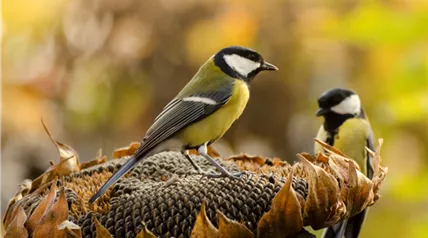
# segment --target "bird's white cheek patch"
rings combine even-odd
[[[331,110],[339,114],[357,114],[360,112],[361,108],[361,104],[358,95],[355,94],[348,97],[340,103],[337,105],[331,108]]]
[[[225,61],[229,66],[240,74],[246,77],[248,76],[248,74],[257,69],[261,66],[259,62],[255,62],[249,59],[243,57],[236,54],[231,54],[233,55],[224,55],[224,59]]]
[[[194,96],[190,97],[187,97],[182,99],[183,101],[187,101],[203,103],[205,104],[216,105],[217,103],[217,102],[210,98]]]

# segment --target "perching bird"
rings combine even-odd
[[[207,146],[221,138],[224,134],[243,112],[249,98],[249,84],[258,73],[267,70],[279,70],[276,66],[264,61],[263,57],[253,50],[242,47],[234,46],[224,48],[208,59],[191,80],[163,110],[156,118],[153,124],[148,130],[139,148],[120,169],[113,174],[109,179],[89,201],[90,205],[122,176],[134,167],[137,163],[142,161],[149,156],[165,150],[181,150],[186,157],[199,172],[212,177],[224,176],[236,178],[241,174],[231,174],[207,154]],[[213,165],[221,174],[209,174],[202,171],[188,154],[188,150],[194,148]]]
[[[319,108],[315,115],[324,117],[324,123],[318,131],[317,138],[333,146],[357,162],[367,176],[371,179],[373,176],[372,158],[365,148],[366,147],[374,151],[373,134],[370,124],[361,105],[359,96],[351,90],[339,88],[335,88],[327,91],[318,98]],[[341,238],[344,236],[347,238],[358,237],[368,209],[346,220],[327,228],[322,236],[325,238]],[[322,147],[317,143],[315,143],[315,153],[322,152]]]

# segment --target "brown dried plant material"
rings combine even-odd
[[[246,154],[242,154],[242,155],[235,156],[227,159],[228,161],[232,161],[236,163],[239,167],[240,169],[244,170],[253,171],[253,172],[257,171],[266,163],[266,159],[259,156],[251,156]]]
[[[87,201],[119,166],[120,161],[106,161],[99,150],[96,159],[82,166],[85,170],[69,175],[59,182],[49,173],[45,173],[36,186],[31,185],[31,191],[26,195],[29,186],[25,186],[8,208],[4,220],[6,230],[23,208],[28,214],[27,227],[28,235],[36,238],[49,232],[55,232],[63,237],[79,237],[83,236],[112,237],[108,230],[112,229],[116,231],[116,226],[125,221],[130,230],[137,229],[141,221],[134,214],[144,214],[150,226],[150,231],[144,226],[138,237],[152,237],[156,235],[174,234],[195,237],[253,237],[257,231],[258,237],[282,236],[295,237],[311,235],[303,231],[302,226],[311,226],[317,229],[325,227],[344,219],[374,204],[379,197],[378,192],[388,170],[380,166],[380,145],[373,154],[375,175],[371,181],[363,175],[351,159],[335,152],[330,148],[325,147],[325,153],[318,153],[316,157],[305,153],[297,155],[301,160],[292,166],[277,159],[267,159],[255,156],[241,155],[224,160],[226,165],[239,170],[247,170],[254,179],[234,183],[228,182],[222,177],[215,181],[208,179],[200,179],[196,184],[191,176],[200,176],[190,173],[186,175],[185,158],[178,152],[165,152],[138,166],[135,172],[124,178],[120,185],[110,189],[89,208]],[[182,216],[182,221],[162,217],[156,218],[156,211],[177,207],[181,210],[187,202],[193,203]],[[205,209],[205,204],[197,211],[199,203],[207,198],[215,204],[214,210],[220,205],[222,214],[209,214],[218,218],[218,230],[208,218]],[[158,185],[162,178],[171,178],[175,176],[179,179],[164,182],[168,187],[168,191],[158,190]],[[218,189],[216,184],[224,184],[227,194],[212,191],[204,188]],[[95,217],[99,218],[106,227],[98,223],[96,231],[89,228]],[[255,211],[262,208],[262,212],[252,213],[248,216],[237,216],[237,212]],[[181,191],[178,198],[170,186],[188,188]],[[82,227],[66,226],[68,217]],[[234,204],[225,207],[220,204],[226,200]],[[142,201],[135,197],[134,191],[141,193]],[[143,204],[154,204],[147,210],[143,210]],[[156,191],[156,196],[144,196],[152,191]],[[58,192],[58,185],[62,192],[55,203]],[[63,191],[67,191],[68,208]],[[59,224],[64,225],[63,229],[57,229]],[[178,177],[184,171],[185,178]],[[106,223],[106,215],[112,215]],[[260,187],[264,192],[255,192]],[[204,191],[196,196],[195,191]],[[199,212],[196,221],[194,215]],[[247,191],[236,193],[231,191]],[[190,227],[194,227],[190,235]],[[253,185],[255,189],[248,189]],[[94,216],[89,216],[90,211]],[[114,198],[116,205],[112,203]]]
[[[76,224],[70,221],[66,220],[58,226],[58,230],[64,230],[65,236],[63,237],[70,238],[80,238],[82,237],[82,233],[80,227]]]
[[[217,213],[219,217],[219,222],[218,237],[239,238],[252,238],[256,237],[254,235],[248,228],[241,224],[237,222],[227,218],[224,214],[217,210]]]
[[[52,184],[49,194],[42,200],[31,215],[26,224],[26,227],[30,233],[31,234],[36,226],[45,215],[51,208],[54,203],[54,200],[56,196],[57,190],[57,179],[55,179]]]
[[[328,157],[317,156],[316,158],[312,157],[314,156],[308,153],[307,153],[304,152],[299,154],[302,156],[307,160],[312,163],[316,162],[314,161],[326,162],[328,161]]]
[[[361,208],[366,207],[369,202],[373,200],[374,196],[372,189],[373,185],[367,177],[362,176],[361,172],[357,170],[352,162],[349,162],[349,176],[348,183],[343,190],[342,194],[342,200],[345,201],[348,216],[352,216],[357,214],[362,211]],[[344,193],[347,197],[343,197]]]
[[[208,218],[206,214],[206,203],[204,200],[201,207],[191,234],[191,238],[213,238],[218,237],[218,230],[212,224]]]
[[[274,174],[281,176],[285,176],[289,173],[291,169],[291,165],[284,161],[282,161],[278,158],[271,159],[267,159],[259,156],[252,156],[245,154],[234,156],[224,160],[229,161],[234,163],[238,166],[241,171],[245,171],[244,170],[267,175]]]
[[[92,167],[96,165],[102,164],[106,162],[107,162],[107,157],[102,155],[102,151],[103,150],[99,149],[94,160],[89,161],[81,164],[80,167],[81,170]]]
[[[53,138],[42,119],[42,124],[46,132],[51,140],[57,148],[60,156],[60,160],[57,165],[53,163],[55,162],[50,162],[51,166],[41,175],[32,182],[31,191],[33,191],[38,188],[42,185],[52,180],[56,177],[60,177],[69,175],[72,173],[81,171],[80,164],[77,152],[71,147],[67,145],[61,143],[53,139]]]
[[[68,207],[66,199],[64,190],[62,189],[59,193],[59,197],[57,201],[51,208],[42,218],[38,224],[34,227],[33,238],[57,237],[63,237],[66,231],[58,229],[59,225],[68,219]]]
[[[324,149],[329,151],[335,154],[337,154],[342,156],[344,157],[348,157],[339,150],[323,141],[320,140],[316,138],[314,140],[321,145]]]
[[[48,192],[49,187],[52,183],[52,181],[45,184],[33,192],[31,192],[21,199],[17,201],[16,202],[15,204],[9,207],[7,207],[4,218],[3,219],[3,224],[7,227],[15,216],[18,211],[17,207],[22,206],[23,206],[23,201],[28,199],[29,200],[35,199],[38,197],[42,196],[41,194],[45,193],[47,189]]]
[[[136,238],[156,238],[156,237],[153,233],[148,230],[144,222],[142,222],[142,225],[143,227],[140,233],[137,234]]]
[[[305,178],[308,183],[309,191],[304,208],[303,216],[304,220],[304,224],[310,224],[315,229],[320,229],[328,225],[336,224],[343,216],[346,212],[346,208],[344,204],[340,199],[340,192],[336,178],[329,174],[322,168],[309,162],[306,158],[299,154],[298,154],[301,164],[306,168],[307,174]]]
[[[80,163],[77,152],[71,147],[67,145],[61,143],[53,139],[53,138],[42,119],[42,124],[46,132],[51,140],[56,146],[60,155],[60,162],[51,170],[54,170],[56,174],[60,176],[63,175],[68,175],[74,172],[76,172],[80,171]]]
[[[291,171],[288,176],[286,182],[278,193],[275,197],[272,202],[271,209],[268,213],[265,213],[261,219],[258,224],[257,231],[257,237],[291,237],[303,229],[303,220],[301,211],[301,207],[296,195],[295,191],[291,188],[292,183],[291,183],[293,176],[293,171]]]
[[[380,166],[381,159],[380,152],[381,148],[383,144],[383,139],[379,139],[378,144],[378,146],[373,154],[374,175],[372,179],[373,187],[374,198],[372,202],[367,205],[372,205],[379,199],[379,195],[378,193],[383,182],[386,177],[387,171],[388,173],[388,168]]]
[[[97,216],[92,216],[93,222],[95,223],[96,231],[96,238],[113,238],[113,237],[107,229],[100,223],[96,217]]]
[[[125,147],[117,148],[119,149],[114,150],[112,157],[112,159],[122,158],[128,156],[132,156],[139,147],[141,143],[139,142],[132,142],[129,146]]]
[[[6,231],[4,235],[4,238],[27,238],[28,236],[28,232],[24,225],[27,219],[26,213],[22,207],[23,206],[18,206],[16,214],[11,222],[8,226]]]
[[[26,179],[18,185],[18,190],[15,194],[13,198],[9,200],[8,205],[8,207],[10,207],[18,201],[23,197],[29,193],[31,189],[32,182],[30,179]]]
[[[208,218],[206,214],[205,206],[205,201],[203,201],[200,210],[199,215],[198,215],[194,226],[192,231],[191,238],[215,238],[219,237],[238,238],[254,238],[254,235],[248,228],[241,224],[226,217],[224,214],[217,210],[217,212],[219,219],[219,228],[217,229],[211,222]]]

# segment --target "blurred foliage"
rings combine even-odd
[[[280,68],[279,72],[260,75],[252,84],[252,98],[243,116],[215,147],[224,155],[241,152],[280,157],[292,162],[297,152],[312,150],[312,140],[321,122],[314,117],[317,96],[330,87],[350,87],[358,92],[369,116],[376,136],[384,138],[383,164],[389,168],[389,175],[382,192],[383,197],[370,211],[362,237],[426,237],[428,217],[428,150],[428,2],[424,0],[360,1],[302,1],[280,0],[264,1],[224,0],[220,1],[172,0],[146,1],[128,0],[92,0],[58,1],[3,0],[2,5],[2,174],[2,212],[8,199],[14,194],[17,184],[25,178],[34,178],[48,167],[48,161],[58,155],[39,121],[42,117],[55,138],[74,146],[84,162],[94,157],[99,147],[108,154],[115,148],[140,140],[157,113],[185,84],[204,61],[222,47],[230,45],[242,45],[254,48]]]

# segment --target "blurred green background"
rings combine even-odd
[[[220,1],[176,0],[143,1],[139,0],[2,0],[2,73],[1,208],[3,212],[18,183],[25,178],[34,178],[47,169],[49,160],[59,158],[55,146],[51,143],[40,122],[42,117],[55,139],[75,147],[83,161],[94,158],[99,147],[109,156],[113,149],[142,139],[145,131],[163,107],[188,81],[207,58],[223,47],[231,45],[244,45],[255,49],[281,69],[277,72],[260,74],[251,85],[252,96],[244,115],[215,147],[223,156],[243,152],[267,156],[276,156],[292,162],[297,152],[312,151],[313,139],[321,121],[314,116],[317,107],[316,100],[320,93],[332,87],[348,87],[357,91],[370,118],[376,137],[384,138],[383,165],[389,167],[389,174],[382,190],[382,197],[369,213],[362,237],[428,237],[428,0],[358,1],[324,1],[276,0],[270,1],[224,0]]]

